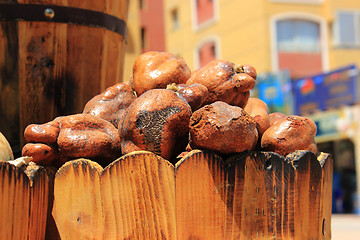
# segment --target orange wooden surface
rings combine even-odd
[[[174,166],[154,154],[147,152],[136,152],[122,157],[103,170],[100,166],[89,160],[78,160],[66,163],[57,173],[55,177],[54,204],[53,215],[62,239],[70,239],[75,236],[79,239],[331,239],[331,228],[332,160],[328,154],[321,154],[318,158],[310,152],[299,151],[285,158],[273,153],[254,152],[236,155],[224,160],[215,154],[196,150],[191,152]]]
[[[152,153],[146,152],[136,152],[125,156],[115,161],[104,169],[96,163],[85,159],[74,160],[63,165],[56,173],[54,191],[52,192],[54,172],[51,168],[34,167],[29,165],[26,169],[15,167],[5,162],[0,162],[0,239],[46,239],[82,239],[331,239],[332,160],[330,156],[322,153],[317,157],[310,152],[299,151],[285,158],[275,154],[258,152],[236,155],[224,160],[214,153],[195,150],[185,156],[175,167],[165,160]],[[52,198],[55,204],[52,208]]]
[[[6,162],[0,162],[0,239],[7,239],[18,240],[28,239],[41,240],[45,238],[46,225],[48,209],[49,189],[49,177],[47,174],[45,169],[41,167],[34,167],[29,166],[24,173],[24,169],[18,168]]]
[[[153,154],[135,153],[114,162],[104,170],[96,163],[83,159],[67,163],[57,172],[55,180],[53,216],[57,224],[61,239],[172,239],[176,236],[175,215],[175,199],[174,168],[168,162]]]

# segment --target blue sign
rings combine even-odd
[[[269,109],[269,112],[281,112],[287,114],[292,114],[292,102],[291,89],[290,76],[288,71],[283,71],[276,73],[269,73],[258,75],[252,97],[256,97],[264,101],[267,105]]]
[[[322,111],[327,109],[336,108],[343,106],[355,104],[358,100],[357,91],[357,85],[358,71],[356,65],[351,65],[331,72],[314,76],[293,81],[294,107],[294,113],[298,115],[308,114],[318,110]]]

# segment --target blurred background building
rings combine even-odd
[[[128,22],[128,35],[124,75],[124,82],[128,81],[136,57],[143,52],[152,50],[169,52],[183,57],[192,70],[198,69],[213,59],[220,58],[239,64],[252,64],[258,72],[257,86],[252,92],[252,96],[260,98],[268,104],[270,111],[307,116],[313,119],[318,126],[317,141],[320,151],[331,153],[334,158],[334,180],[333,213],[359,213],[360,173],[360,133],[359,78],[358,67],[360,63],[360,0],[261,0],[245,1],[223,0],[139,0],[130,2]]]

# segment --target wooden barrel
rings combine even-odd
[[[129,0],[121,0],[86,1],[80,0],[62,1],[58,0],[0,0],[0,130],[9,141],[15,154],[18,155],[24,143],[23,134],[25,127],[32,123],[44,123],[53,119],[58,116],[80,113],[87,101],[110,86],[122,81],[127,16]]]

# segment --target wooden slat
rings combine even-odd
[[[60,234],[61,239],[175,239],[176,234],[175,215],[175,198],[174,167],[167,161],[151,153],[133,153],[115,161],[104,170],[94,162],[87,160],[79,160],[68,162],[57,172],[55,180],[53,215]]]
[[[20,135],[19,121],[20,117],[19,112],[19,88],[18,75],[19,77],[18,68],[18,28],[16,23],[12,22],[5,23],[6,22],[0,22],[0,103],[0,130],[6,137],[13,148],[20,148],[20,144],[19,133]]]
[[[253,239],[270,238],[271,234],[272,224],[271,214],[275,209],[272,203],[272,199],[268,197],[268,183],[272,184],[274,182],[269,182],[265,175],[264,164],[264,157],[260,154],[247,154],[245,155],[239,155],[240,161],[246,161],[244,168],[245,168],[244,177],[245,182],[244,183],[243,209],[242,218],[241,239]]]
[[[103,231],[102,225],[104,216],[102,206],[100,188],[100,174],[103,168],[98,164],[84,159],[80,159],[64,164],[57,173],[54,185],[54,196],[53,215],[60,234],[61,239],[102,239]]]
[[[319,231],[319,225],[323,223],[320,214],[319,216],[321,187],[321,179],[322,171],[319,163],[314,154],[304,151],[300,151],[286,158],[295,168],[294,175],[294,217],[294,239],[322,239]]]
[[[225,161],[205,152],[193,152],[186,156],[179,165],[176,172],[176,196],[178,239],[327,239],[331,238],[330,226],[331,210],[332,163],[331,158],[327,154],[323,170],[314,154],[304,151],[299,151],[286,159],[274,153],[252,153],[236,155]],[[226,191],[219,190],[216,186],[227,186]],[[323,234],[322,227],[325,218],[325,227],[328,231]],[[233,181],[231,176],[236,176]]]
[[[114,85],[119,82],[123,79],[123,75],[125,52],[125,45],[124,41],[123,36],[119,35],[115,35],[109,31],[104,31],[103,37],[104,45],[102,52],[101,71],[100,80],[100,87],[101,93],[110,86]],[[115,66],[108,67],[113,64]],[[113,70],[116,69],[116,71]]]
[[[53,42],[52,38],[54,34],[54,30],[55,24],[49,24],[30,22],[18,22],[19,34],[19,68],[20,110],[20,130],[24,130],[29,123],[43,123],[49,121],[56,111],[54,102],[55,90],[53,71],[54,61]]]
[[[46,171],[43,167],[35,166],[27,166],[26,173],[30,179],[30,197],[29,201],[30,205],[30,211],[28,240],[34,240],[38,239],[40,240],[45,238],[46,226],[48,209],[49,197],[48,193],[50,185],[49,184],[49,178]]]
[[[264,172],[265,176],[264,182],[266,190],[266,201],[261,213],[267,220],[267,235],[269,239],[277,238],[284,235],[289,232],[289,225],[287,220],[290,219],[287,214],[289,213],[288,191],[287,187],[289,183],[288,178],[288,174],[292,172],[289,168],[289,164],[285,164],[284,159],[278,155],[272,154],[267,154],[261,153],[262,159],[263,157],[260,171]]]
[[[0,162],[0,210],[0,239],[25,239],[28,237],[29,221],[30,197],[29,184],[29,180],[23,171],[7,163]]]
[[[331,183],[333,182],[333,161],[330,155],[328,154],[321,153],[318,159],[322,168],[321,188],[320,205],[320,216],[322,220],[322,224],[319,227],[318,231],[322,233],[322,238],[328,240],[332,238],[331,231],[331,224],[332,202],[332,197],[333,187]]]
[[[30,170],[30,166],[26,171],[29,175],[29,176],[25,174],[23,169],[18,168],[6,162],[0,162],[0,239],[21,239],[41,240],[45,238],[46,223],[48,200],[48,194],[49,182],[44,168],[40,167],[34,168]]]
[[[102,190],[102,194],[105,218],[105,232],[104,239],[176,239],[175,208],[175,190],[174,167],[167,161],[152,153],[142,152],[138,152],[121,158],[104,170],[104,172],[101,177]]]
[[[243,192],[242,188],[243,180],[243,176],[239,175],[235,168],[230,168],[229,175],[223,161],[220,157],[209,152],[194,151],[189,154],[177,165],[176,176],[176,216],[178,239],[232,239],[240,235],[240,229],[238,225],[241,221],[241,216],[242,212],[239,208],[241,205]],[[238,194],[234,196],[234,191]]]

